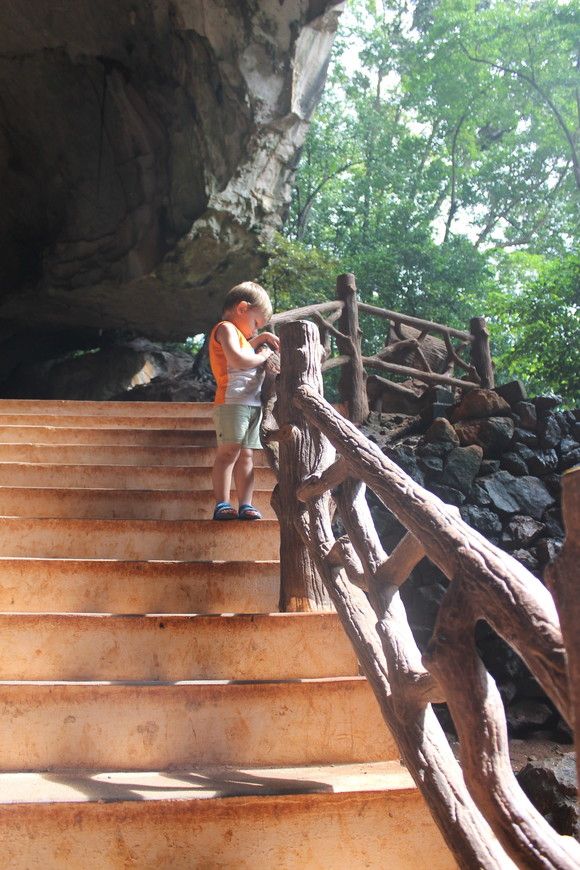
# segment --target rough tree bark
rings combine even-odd
[[[356,426],[368,417],[369,409],[365,383],[366,377],[362,361],[361,342],[362,333],[360,329],[356,293],[356,285],[354,275],[350,274],[342,274],[337,279],[337,295],[344,305],[338,325],[339,330],[345,338],[336,340],[341,354],[348,354],[351,360],[342,367],[339,383],[339,390],[342,402],[348,406],[349,418]]]
[[[304,545],[303,537],[310,523],[308,511],[296,500],[296,485],[318,467],[322,451],[331,449],[327,443],[323,446],[321,437],[315,433],[305,439],[299,426],[302,416],[293,403],[293,395],[297,385],[309,383],[322,390],[322,377],[320,367],[322,350],[316,326],[309,324],[309,341],[305,347],[301,340],[304,322],[297,321],[285,325],[280,332],[280,348],[281,370],[278,389],[278,398],[275,412],[279,430],[279,478],[272,502],[280,523],[280,563],[281,579],[280,610],[285,611],[306,611],[330,609],[330,602],[309,550]],[[325,493],[320,500],[321,504],[312,505],[312,511],[321,510],[328,497]]]
[[[546,581],[554,596],[560,617],[568,658],[568,670],[572,699],[572,722],[576,736],[580,727],[580,581],[579,573],[580,559],[580,467],[570,469],[564,474],[562,480],[562,497],[566,536],[563,548],[555,559],[548,567],[546,573]],[[578,783],[580,783],[580,753],[577,746],[576,758]]]

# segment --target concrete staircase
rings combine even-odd
[[[456,866],[403,766],[335,614],[278,614],[278,526],[269,506],[270,470],[258,467],[256,503],[264,513],[263,522],[211,522],[210,469],[214,452],[209,405],[133,403],[41,402],[2,400],[0,404],[0,867],[4,870],[75,870],[259,868],[450,868]]]

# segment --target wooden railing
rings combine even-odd
[[[468,332],[364,303],[358,301],[355,277],[351,274],[342,274],[337,279],[337,300],[317,304],[274,315],[270,321],[273,327],[308,318],[318,325],[325,350],[322,372],[341,366],[339,389],[341,401],[348,410],[348,418],[357,425],[367,417],[369,409],[366,386],[366,369],[375,369],[430,384],[439,384],[466,389],[477,387],[491,388],[495,384],[489,345],[489,336],[485,320],[481,317],[472,318]],[[389,322],[386,345],[370,357],[362,355],[359,311]],[[415,393],[380,376],[373,376],[380,396],[384,389],[416,399]],[[454,371],[457,366],[468,374],[462,379],[454,378]],[[469,347],[471,360],[467,363],[461,355]],[[334,341],[338,354],[331,355],[331,342]]]
[[[529,870],[579,870],[580,845],[556,833],[524,796],[511,770],[504,710],[497,688],[478,656],[474,638],[477,621],[484,620],[520,655],[572,728],[580,709],[579,587],[572,582],[579,555],[580,468],[567,472],[565,492],[572,492],[566,514],[569,538],[549,575],[563,616],[564,640],[552,595],[534,575],[463,522],[455,509],[418,485],[324,399],[322,376],[323,349],[315,323],[295,320],[281,327],[281,366],[277,394],[267,405],[262,431],[263,445],[279,477],[272,501],[281,525],[281,610],[336,608],[406,765],[422,793],[459,866],[468,870],[521,867]],[[426,555],[450,580],[426,654],[421,656],[409,626],[399,590],[418,561]],[[369,487],[408,531],[390,555],[384,550],[367,506],[365,487]],[[459,738],[460,764],[456,761],[430,704],[447,702]]]

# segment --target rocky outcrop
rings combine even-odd
[[[142,388],[155,385],[159,394],[154,397],[151,390],[150,400],[169,401],[201,401],[201,383],[191,377],[193,360],[190,354],[183,352],[171,352],[145,339],[135,339],[91,352],[76,354],[60,360],[36,364],[15,372],[14,380],[4,386],[2,398],[60,399],[100,401],[130,398],[136,400]],[[206,392],[207,400],[213,400],[216,383],[211,383]],[[184,390],[179,388],[183,380],[195,380]],[[172,395],[179,392],[184,397],[177,399]],[[172,398],[161,398],[162,394]]]
[[[0,213],[0,376],[11,367],[23,344],[44,359],[72,346],[96,345],[103,330],[128,330],[155,340],[180,339],[205,330],[216,318],[226,290],[240,280],[255,277],[262,263],[261,243],[283,220],[296,161],[312,114],[323,88],[330,50],[344,0],[239,0],[225,4],[216,0],[96,0],[57,5],[49,0],[5,0],[0,7],[0,171],[3,207]],[[50,347],[40,352],[38,332]]]

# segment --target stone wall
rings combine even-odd
[[[452,392],[438,387],[431,391],[431,401],[421,418],[385,417],[375,414],[363,430],[382,445],[385,452],[416,481],[447,503],[457,505],[464,520],[487,539],[514,556],[541,580],[545,567],[562,546],[563,534],[560,497],[562,472],[580,463],[580,411],[559,409],[559,398],[544,396],[528,399],[521,384],[513,383],[495,391],[473,390],[457,405]],[[510,733],[517,738],[546,728],[569,741],[569,731],[515,652],[484,623],[479,624],[477,641],[484,662],[496,680],[505,704]],[[448,585],[446,577],[425,558],[402,587],[402,594],[418,644],[424,646],[431,634],[439,605]],[[404,532],[398,521],[371,497],[376,524],[389,552]],[[396,430],[413,434],[396,436]]]

